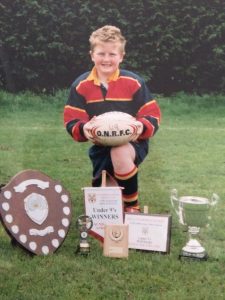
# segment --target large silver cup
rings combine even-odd
[[[183,225],[188,227],[189,239],[185,246],[183,247],[179,257],[186,257],[198,259],[202,260],[206,260],[208,256],[206,250],[201,244],[198,239],[198,235],[200,231],[200,228],[206,227],[209,224],[211,209],[213,207],[217,204],[219,198],[217,194],[214,193],[210,199],[200,197],[192,196],[185,196],[178,198],[178,194],[176,189],[171,190],[171,203],[179,219],[179,223]]]

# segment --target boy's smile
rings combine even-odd
[[[121,44],[117,42],[99,42],[95,47],[93,51],[90,52],[91,58],[95,65],[97,72],[98,78],[99,76],[100,81],[107,82],[107,80],[111,75],[115,73],[123,59],[124,55],[124,54],[121,49]]]

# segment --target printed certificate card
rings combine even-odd
[[[124,223],[129,225],[129,232],[128,245],[130,249],[135,249],[169,253],[170,243],[171,221],[171,215],[162,215],[140,214],[135,214],[125,213],[125,219]]]
[[[123,212],[122,193],[120,187],[86,187],[84,189],[85,213],[92,218],[93,222],[93,226],[90,232],[90,234],[100,240],[104,240],[104,226],[108,224],[112,225],[113,224],[123,224]]]

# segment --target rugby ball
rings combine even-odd
[[[137,137],[139,131],[138,124],[137,120],[132,116],[126,113],[115,111],[111,111],[113,112],[108,112],[97,116],[93,118],[90,122],[90,133],[95,143],[100,144],[106,146],[117,146],[125,144],[129,142]]]

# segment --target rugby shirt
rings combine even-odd
[[[93,117],[109,111],[118,111],[125,112],[133,116],[144,124],[144,128],[143,132],[139,137],[139,139],[147,139],[153,136],[157,130],[159,126],[161,114],[157,102],[153,97],[143,79],[135,73],[123,69],[119,69],[108,79],[108,88],[106,89],[97,78],[96,69],[95,66],[92,70],[81,75],[75,80],[71,86],[69,97],[66,105],[64,109],[64,124],[69,134],[77,141],[82,142],[87,140],[83,132],[83,125]]]

